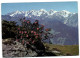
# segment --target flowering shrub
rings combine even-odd
[[[22,43],[23,45],[28,44],[34,44],[34,43],[39,41],[40,42],[44,39],[48,39],[49,36],[47,34],[50,32],[47,32],[51,30],[49,29],[45,29],[44,31],[44,25],[42,24],[40,25],[38,20],[35,20],[34,24],[33,22],[32,24],[30,20],[23,20],[22,23],[22,25],[18,27],[17,31],[16,40]]]

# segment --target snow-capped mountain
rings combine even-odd
[[[12,17],[14,17],[20,15],[24,15],[25,17],[29,16],[27,17],[32,16],[40,16],[45,15],[46,16],[50,16],[55,14],[56,15],[60,15],[64,17],[67,17],[72,15],[75,14],[65,10],[59,11],[55,11],[51,9],[50,11],[47,11],[43,9],[38,10],[36,11],[37,10],[24,11],[17,11],[10,13],[6,14]]]
[[[51,40],[53,44],[69,45],[78,44],[78,13],[74,13],[64,10],[60,11],[56,11],[52,9],[48,11],[47,11],[45,9],[41,9],[39,10],[22,11],[16,11],[11,13],[5,14],[7,15],[2,15],[2,20],[12,21],[16,21],[18,25],[20,20],[21,19],[25,17],[27,19],[29,19],[33,21],[36,19],[40,21],[40,23],[45,25],[45,28],[50,28],[53,30],[51,32],[57,36],[58,37],[55,37]]]
[[[60,11],[55,11],[51,9],[50,11],[46,11],[45,9],[39,9],[41,10],[37,10],[23,11],[17,11],[10,13],[6,14],[6,15],[2,15],[2,19],[11,20],[14,21],[14,19],[17,20],[15,19],[19,20],[19,19],[24,17],[29,18],[41,20],[46,20],[47,18],[50,19],[56,19],[62,22],[67,25],[70,26],[76,27],[77,25],[77,18],[78,20],[77,15],[77,13],[72,13],[68,11],[64,10]],[[8,17],[12,17],[10,19]],[[75,18],[75,19],[73,18],[74,16]],[[6,17],[7,16],[7,19]],[[62,20],[60,20],[60,19],[61,19]],[[71,23],[70,24],[70,22],[71,22]],[[75,17],[75,16],[76,16],[76,17]]]

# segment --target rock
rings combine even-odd
[[[4,44],[6,42],[2,43],[2,47],[3,47],[3,57],[26,57],[27,55],[28,57],[37,56],[37,53],[35,51],[33,51],[30,49],[29,50],[23,46],[21,43],[15,41],[13,41],[14,42],[9,44],[7,43],[7,44]],[[15,44],[14,44],[15,43]]]
[[[28,49],[28,54],[25,56],[29,57],[33,57],[38,55],[37,54],[35,51],[29,50]]]
[[[54,53],[61,53],[61,52],[54,50],[56,51],[51,51]]]
[[[29,48],[26,47],[26,48],[20,43],[16,41],[12,41],[14,42],[9,44],[8,43],[6,44],[2,43],[3,47],[3,56],[5,57],[9,57],[7,58],[12,57],[32,57],[45,56],[51,56],[49,55],[54,56],[55,54],[51,52],[46,52],[45,49],[44,45],[40,42],[37,42],[33,45],[27,45]],[[14,45],[14,43],[15,43],[15,44]]]

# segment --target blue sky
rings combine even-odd
[[[11,12],[19,10],[20,11],[24,11],[35,10],[44,9],[48,11],[51,9],[58,11],[65,10],[75,13],[76,12],[77,14],[78,10],[78,7],[77,2],[35,2],[31,3],[2,3],[1,6],[1,11],[2,15],[4,15]]]

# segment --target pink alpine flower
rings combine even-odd
[[[33,39],[30,38],[29,40],[31,41]]]
[[[35,24],[37,23],[36,21]]]
[[[22,33],[23,35],[23,30]]]
[[[38,34],[37,34],[35,35],[40,35]]]
[[[25,42],[28,44],[29,44],[29,42]]]
[[[21,31],[18,32],[21,33]]]
[[[27,33],[27,31],[24,32]]]
[[[49,29],[45,29],[45,31],[49,31]]]
[[[26,20],[22,21],[25,22],[26,22]]]
[[[38,37],[39,36],[34,37],[37,39]]]
[[[34,30],[34,35],[36,33]]]
[[[28,20],[27,23],[30,23]]]
[[[39,30],[39,28],[36,29]]]
[[[32,34],[34,31],[31,31]]]
[[[28,35],[25,36],[28,37]]]
[[[22,40],[22,35],[21,38]]]
[[[20,28],[17,29],[20,30]]]
[[[33,35],[38,35],[36,33]]]
[[[33,39],[32,43],[34,44],[35,41]]]

